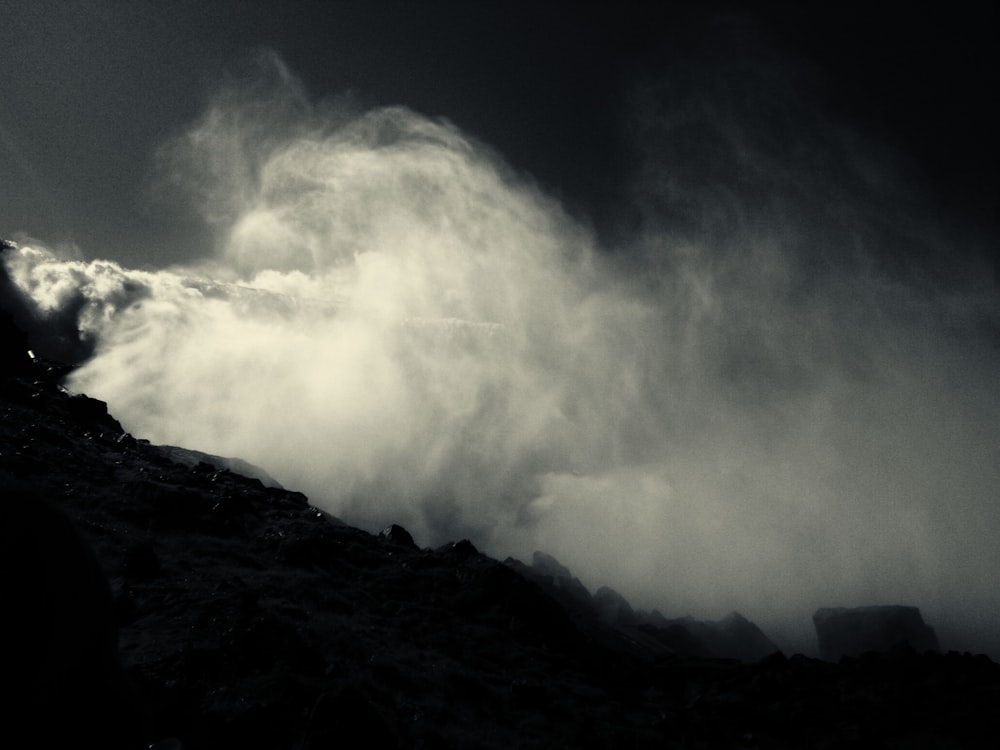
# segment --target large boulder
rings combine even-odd
[[[834,662],[844,656],[855,657],[867,652],[885,652],[906,645],[918,652],[939,651],[939,645],[933,629],[925,624],[917,606],[884,605],[853,608],[821,608],[812,616],[817,635],[820,658]]]

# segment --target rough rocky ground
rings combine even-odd
[[[833,663],[777,653],[749,662],[714,657],[710,633],[696,624],[632,612],[610,591],[588,599],[551,557],[538,556],[533,565],[489,559],[467,541],[421,550],[399,526],[376,536],[347,526],[315,509],[298,493],[275,489],[207,463],[174,462],[171,453],[126,434],[100,401],[68,394],[58,386],[59,369],[15,356],[24,338],[8,330],[0,386],[0,486],[3,496],[8,679],[16,697],[5,699],[8,737],[26,730],[33,746],[215,750],[221,748],[677,748],[996,747],[1000,733],[1000,667],[983,655],[916,653],[905,648]],[[753,624],[733,619],[729,624],[762,646]]]

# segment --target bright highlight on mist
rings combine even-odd
[[[605,583],[670,616],[716,617],[736,608],[765,627],[791,630],[818,606],[905,602],[917,605],[940,627],[954,617],[986,627],[1000,615],[1000,568],[998,350],[989,338],[996,302],[972,274],[949,285],[877,270],[864,195],[849,195],[817,180],[783,193],[782,209],[759,208],[765,229],[704,210],[710,231],[677,230],[656,210],[687,190],[685,200],[710,208],[718,198],[682,169],[650,159],[635,185],[646,218],[634,234],[608,249],[551,198],[452,125],[397,107],[362,112],[312,102],[278,62],[261,81],[224,90],[191,128],[164,146],[160,161],[171,182],[183,188],[219,237],[216,254],[187,268],[139,272],[101,261],[62,260],[41,247],[25,246],[7,260],[12,276],[34,301],[41,317],[71,318],[97,353],[72,376],[69,387],[104,400],[126,429],[143,438],[251,461],[331,513],[370,530],[400,522],[425,546],[465,537],[497,557],[550,551],[593,588]],[[826,232],[813,207],[840,202],[833,212],[858,230]],[[670,128],[651,114],[647,130],[671,138]],[[753,195],[731,204],[752,214]]]

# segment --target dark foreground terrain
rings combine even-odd
[[[830,662],[772,653],[765,635],[737,615],[715,625],[636,613],[608,589],[593,597],[554,560],[539,554],[531,565],[487,558],[467,541],[421,550],[399,526],[374,535],[347,526],[313,508],[302,494],[269,487],[186,452],[155,447],[124,432],[102,403],[59,388],[60,369],[26,359],[21,335],[6,318],[0,393],[0,488],[2,492],[7,681],[16,697],[4,699],[6,737],[28,732],[25,746],[214,750],[225,748],[833,748],[839,747],[994,748],[1000,743],[1000,667],[983,655],[916,653],[906,647]]]

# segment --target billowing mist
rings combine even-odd
[[[150,440],[249,460],[347,522],[372,530],[400,522],[425,546],[465,537],[496,557],[548,550],[593,589],[609,583],[642,607],[712,619],[736,608],[790,648],[809,649],[810,616],[818,605],[917,604],[948,646],[1000,650],[993,636],[1000,614],[1000,410],[997,288],[974,236],[935,216],[892,152],[810,113],[794,84],[753,68],[636,85],[630,124],[636,164],[629,215],[602,238],[499,156],[450,124],[400,107],[364,110],[344,101],[314,103],[278,59],[267,58],[257,80],[230,82],[185,133],[177,133],[158,153],[162,185],[182,190],[217,235],[216,253],[189,267],[138,271],[107,262],[65,258],[36,244],[8,253],[9,272],[45,319],[71,320],[93,355],[72,376],[68,387],[105,400],[127,430]]]

